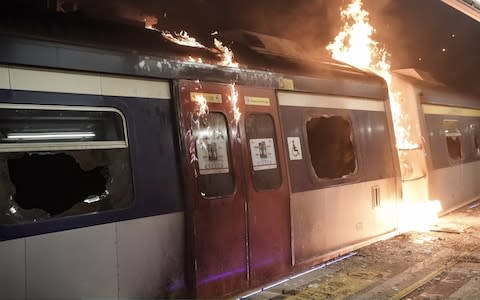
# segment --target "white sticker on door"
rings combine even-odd
[[[272,138],[261,138],[257,139],[251,139],[249,140],[252,159],[253,169],[255,171],[271,169],[277,168],[277,164],[276,159],[274,142]]]
[[[301,145],[300,141],[300,137],[287,137],[287,140],[289,152],[289,156],[290,160],[301,160],[303,159]]]
[[[218,134],[211,134],[213,135],[206,136],[202,138],[198,138],[196,142],[196,147],[198,159],[199,171],[201,175],[214,174],[229,173],[229,166],[227,148],[227,142],[224,135]]]

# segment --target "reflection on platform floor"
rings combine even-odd
[[[463,208],[439,219],[438,223],[424,232],[411,232],[399,235],[393,238],[370,245],[332,263],[320,265],[318,269],[298,277],[292,276],[283,282],[272,287],[265,287],[258,292],[245,298],[254,300],[275,299],[303,300],[310,299],[480,299],[480,202],[475,202]]]

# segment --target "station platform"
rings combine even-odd
[[[238,295],[236,299],[264,300],[268,299],[277,300],[285,299],[292,300],[321,299],[480,299],[480,199],[466,206],[440,218],[436,224],[431,226],[424,231],[416,231],[400,234],[390,239],[378,242],[318,266],[301,274],[293,275],[280,281],[243,295]]]

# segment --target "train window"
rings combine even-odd
[[[258,114],[248,114],[245,119],[246,125],[246,134],[251,157],[253,172],[252,178],[255,189],[259,191],[264,190],[270,190],[278,188],[281,184],[281,174],[277,158],[278,157],[277,146],[275,135],[274,121],[270,115],[257,113]]]
[[[0,224],[11,224],[28,223],[68,216],[86,214],[129,207],[132,202],[132,185],[128,147],[124,120],[119,111],[111,109],[99,110],[72,107],[58,109],[54,106],[23,106],[0,107],[1,136],[0,141]]]
[[[460,160],[461,158],[461,147],[460,136],[462,135],[447,135],[446,138],[448,153],[450,158],[454,160]]]
[[[231,167],[230,141],[229,140],[227,122],[224,115],[220,113],[211,112],[206,117],[206,122],[201,122],[200,126],[193,129],[193,134],[198,162],[199,175],[198,179],[199,189],[203,197],[210,198],[228,195],[232,194],[234,189],[234,184],[233,175]]]
[[[56,143],[57,147],[61,143],[68,143],[67,147],[71,147],[75,142],[79,142],[83,145],[88,142],[89,145],[108,142],[111,145],[116,142],[121,147],[125,145],[124,127],[121,115],[115,111],[86,111],[67,109],[45,109],[37,108],[33,109],[19,108],[0,108],[0,147],[5,148],[25,148],[36,147],[40,144],[50,143]]]
[[[338,116],[324,116],[320,117],[315,117],[309,120],[306,125],[308,139],[308,143],[311,156],[311,162],[318,178],[332,179],[341,178],[355,173],[357,164],[356,157],[352,140],[352,129],[351,122],[344,117]]]
[[[461,146],[461,133],[458,124],[458,120],[443,120],[444,134],[445,132],[448,154],[451,160],[460,160],[462,155],[461,154],[462,151]]]
[[[470,124],[468,128],[469,128],[469,134],[472,138],[473,145],[474,149],[473,148],[476,157],[479,153],[480,155],[480,132],[479,128],[477,124]]]
[[[476,153],[480,153],[480,132],[476,131],[474,134],[474,145]]]

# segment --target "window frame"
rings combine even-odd
[[[122,124],[123,136],[123,140],[113,141],[86,141],[64,142],[52,142],[30,143],[26,142],[20,143],[0,143],[0,154],[7,153],[42,153],[57,152],[59,153],[72,151],[105,150],[126,150],[129,170],[129,177],[131,194],[131,198],[127,206],[96,211],[85,212],[77,214],[53,216],[48,218],[32,222],[26,222],[7,224],[0,224],[0,227],[11,228],[19,226],[37,226],[40,224],[50,222],[61,222],[73,218],[82,218],[102,214],[109,214],[120,211],[131,209],[136,205],[135,192],[134,173],[128,138],[128,134],[126,117],[120,109],[112,107],[97,106],[65,105],[49,104],[45,105],[41,104],[24,104],[0,103],[0,109],[24,110],[45,110],[58,111],[113,112],[120,116]],[[55,232],[58,230],[48,231],[49,232]]]
[[[12,143],[4,144],[0,143],[0,152],[25,152],[56,151],[102,149],[108,149],[129,148],[128,139],[128,134],[125,115],[118,109],[111,107],[76,106],[55,105],[21,104],[10,104],[2,103],[0,105],[0,109],[25,110],[36,110],[69,111],[102,112],[114,112],[121,116],[124,139],[123,141],[89,141],[67,142],[55,142],[33,143]]]
[[[453,119],[443,118],[442,121],[443,132],[447,158],[449,163],[452,164],[460,163],[464,160],[465,156],[463,150],[464,144],[463,139],[463,135],[460,128],[461,123],[459,119]],[[457,158],[452,157],[450,150],[449,144],[448,140],[454,137],[458,141],[459,147],[459,152],[460,156]],[[448,123],[456,124],[455,128],[445,125]],[[451,127],[452,128],[447,128],[447,127]]]
[[[476,123],[471,123],[468,125],[469,131],[468,133],[471,134],[471,141],[473,152],[473,157],[476,158],[480,155],[480,129],[477,123],[475,122]]]

